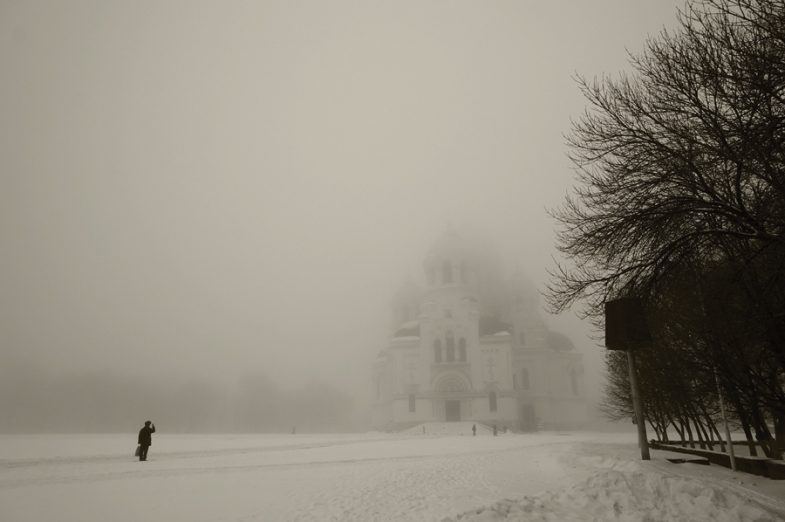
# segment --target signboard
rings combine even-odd
[[[646,321],[642,303],[639,298],[627,297],[605,302],[605,346],[611,350],[620,350],[624,351],[637,349],[651,344],[651,336]]]

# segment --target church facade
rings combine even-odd
[[[400,430],[425,422],[472,421],[520,431],[577,427],[585,421],[587,411],[583,391],[583,361],[568,338],[547,328],[540,315],[537,291],[520,274],[504,279],[497,263],[472,248],[455,233],[449,232],[433,245],[424,261],[425,287],[409,280],[393,298],[393,331],[385,348],[380,351],[374,365],[373,378],[374,391],[373,422],[377,429]]]

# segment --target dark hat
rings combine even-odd
[[[145,426],[149,426],[151,423],[152,422],[148,420],[146,421],[145,422]]]

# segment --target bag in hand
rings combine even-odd
[[[139,457],[141,452],[141,446],[137,446],[134,456],[137,457]]]

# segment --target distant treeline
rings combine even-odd
[[[146,419],[152,419],[162,431],[173,432],[215,433],[220,432],[290,432],[295,426],[298,432],[332,432],[353,430],[353,404],[350,397],[328,385],[314,382],[297,389],[283,390],[262,373],[246,376],[232,389],[223,388],[202,379],[179,384],[117,374],[93,372],[62,374],[48,373],[34,366],[5,364],[0,367],[0,433],[37,433],[126,432],[136,430]]]

